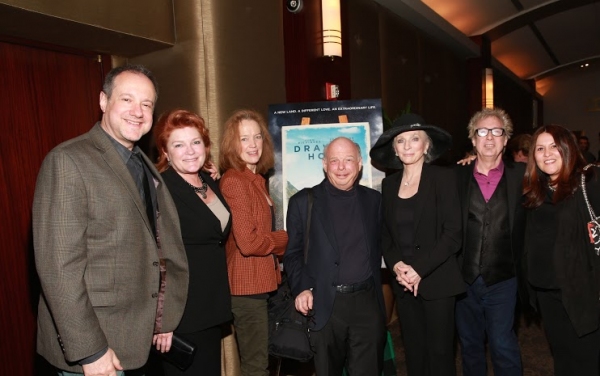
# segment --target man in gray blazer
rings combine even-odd
[[[188,288],[188,268],[175,206],[160,175],[151,162],[135,143],[150,130],[157,93],[155,81],[151,73],[143,66],[123,66],[112,70],[107,76],[100,97],[103,118],[87,133],[57,146],[46,156],[38,176],[33,205],[33,231],[36,265],[42,287],[38,313],[37,351],[59,370],[59,374],[82,373],[86,375],[122,375],[124,369],[137,369],[145,364],[153,341],[164,351],[171,346],[171,333],[181,320]]]

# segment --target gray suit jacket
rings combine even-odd
[[[107,346],[113,349],[125,369],[134,369],[145,365],[150,348],[156,319],[159,285],[159,258],[157,245],[146,214],[145,205],[126,166],[100,125],[96,124],[88,133],[63,143],[52,150],[44,160],[37,180],[33,206],[33,231],[36,265],[42,287],[38,316],[37,351],[53,365],[63,370],[83,372],[76,362],[98,352]],[[175,205],[161,177],[145,154],[144,161],[152,172],[156,188],[158,211],[157,226],[167,273],[162,316],[162,333],[174,330],[180,321],[186,300],[188,281],[188,268]]]

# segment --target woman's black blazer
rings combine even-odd
[[[458,265],[456,255],[460,251],[462,240],[462,233],[461,210],[459,203],[455,174],[451,169],[425,164],[424,163],[415,204],[413,244],[414,248],[412,266],[422,279],[419,285],[418,293],[426,300],[438,299],[457,295],[465,291],[465,286]],[[384,259],[390,271],[396,263],[403,260],[398,244],[400,244],[399,233],[394,228],[395,218],[393,202],[397,197],[402,177],[402,170],[382,180],[383,217],[382,242]],[[403,287],[394,281],[393,285],[396,293],[403,293]]]
[[[205,329],[231,320],[231,298],[228,280],[225,250],[224,246],[231,227],[231,217],[224,231],[221,230],[221,224],[219,220],[183,179],[173,168],[169,168],[161,174],[172,196],[178,212],[181,228],[182,237],[188,259],[189,269],[189,285],[187,301],[182,319],[175,332],[188,333]],[[206,173],[200,171],[200,176],[212,189],[229,212],[229,207],[222,196],[217,183]]]

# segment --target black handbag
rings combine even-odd
[[[309,361],[313,356],[313,352],[310,344],[309,335],[310,330],[308,324],[308,318],[295,310],[295,300],[291,292],[287,283],[282,283],[276,294],[269,299],[269,354],[276,357],[294,359],[303,362]]]
[[[269,298],[268,304],[269,326],[269,354],[276,357],[294,359],[303,362],[309,361],[313,356],[313,352],[309,341],[310,331],[308,323],[310,318],[303,315],[295,309],[295,299],[288,284],[284,265],[284,273],[282,277],[282,282],[275,294]],[[304,264],[307,260],[308,250],[308,236],[310,228],[310,222],[313,199],[313,194],[312,189],[308,189],[308,212],[304,246]]]
[[[153,351],[158,354],[162,358],[183,371],[187,369],[192,364],[196,349],[196,345],[184,338],[174,333],[172,337],[172,342],[170,350],[167,352],[161,352],[153,346]]]

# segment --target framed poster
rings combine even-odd
[[[318,102],[273,105],[269,106],[269,131],[273,139],[275,154],[275,169],[269,180],[269,190],[275,206],[276,226],[279,230],[285,228],[285,217],[289,198],[301,189],[319,184],[325,177],[322,165],[323,153],[326,145],[332,140],[338,137],[347,137],[359,145],[363,162],[360,184],[379,190],[385,174],[372,166],[368,155],[371,147],[381,135],[383,128],[381,101],[377,99]]]

